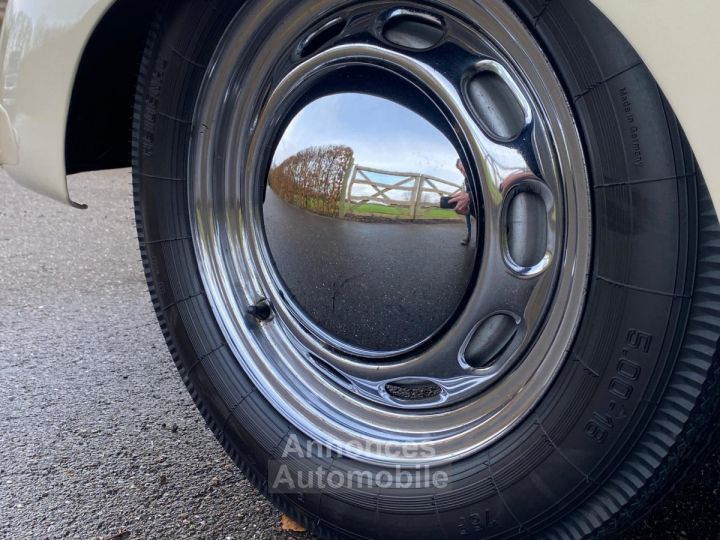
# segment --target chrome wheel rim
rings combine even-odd
[[[242,9],[224,35],[204,79],[194,116],[189,169],[189,192],[194,245],[205,290],[229,346],[256,387],[282,415],[305,434],[344,455],[378,464],[446,463],[476,453],[498,439],[532,411],[563,364],[581,315],[590,257],[590,201],[581,143],[560,83],[531,35],[504,3],[455,0],[431,4],[336,1],[313,2],[311,11],[304,2],[251,3]],[[327,74],[348,69],[347,90],[353,90],[353,69],[375,69],[417,88],[444,118],[472,181],[476,208],[484,208],[484,241],[472,284],[455,314],[434,335],[403,349],[374,351],[341,341],[307,317],[288,292],[268,246],[262,207],[270,159],[293,108],[310,92],[322,91]],[[508,241],[515,209],[530,202],[543,205],[543,253],[525,265],[516,255],[518,241]],[[512,101],[511,119],[495,117],[474,94],[473,80],[488,73]],[[470,361],[470,349],[484,351],[496,330],[512,326],[490,365]],[[438,391],[406,400],[388,390],[390,384],[427,384]],[[520,244],[534,235],[525,231]]]

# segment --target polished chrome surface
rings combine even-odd
[[[465,179],[456,165],[459,157],[452,143],[426,119],[393,101],[361,93],[339,93],[314,100],[295,115],[284,130],[272,159],[264,205],[264,225],[270,251],[288,300],[294,301],[295,313],[308,329],[340,350],[367,350],[370,355],[408,350],[428,340],[455,315],[468,289],[477,257],[477,224],[472,222],[473,240],[467,247],[460,243],[468,235],[465,217],[440,206],[441,200],[465,189]]]
[[[564,360],[581,312],[589,260],[590,208],[582,149],[568,104],[552,70],[528,32],[502,2],[437,1],[432,9],[407,2],[401,16],[385,2],[321,2],[248,6],[231,25],[206,76],[197,109],[190,171],[193,235],[206,291],[229,345],[259,390],[296,426],[328,446],[372,462],[419,461],[408,449],[421,444],[433,451],[424,461],[447,462],[486,447],[529,413],[547,389]],[[362,279],[336,261],[355,245],[341,240],[343,230],[361,225],[367,240],[361,246],[375,270],[386,262],[402,268],[402,243],[422,244],[440,224],[418,222],[398,223],[355,221],[352,196],[342,195],[343,207],[296,198],[307,177],[289,174],[288,158],[323,160],[322,146],[329,147],[338,160],[334,177],[369,178],[368,188],[388,172],[402,178],[426,174],[445,181],[450,173],[430,172],[427,162],[449,162],[457,155],[467,173],[479,238],[476,260],[460,271],[457,283],[433,277],[433,268],[414,268],[402,275],[422,280],[429,307],[413,316],[438,315],[425,329],[402,335],[402,322],[375,299],[387,296],[389,306],[411,305],[403,293],[381,283],[363,298]],[[334,98],[347,114],[362,112],[361,100],[406,110],[403,123],[392,128],[398,133],[416,116],[439,131],[433,151],[407,171],[407,154],[388,127],[378,138],[394,154],[388,162],[347,164],[357,131],[345,130],[331,140],[311,142],[333,124],[322,116]],[[272,318],[247,317],[248,308],[266,300],[273,309]],[[373,316],[366,336],[362,324],[353,326],[353,305]],[[412,240],[387,242],[388,236],[410,226]],[[306,223],[328,220],[320,229],[293,226],[293,218]],[[286,150],[295,128],[304,134],[293,148]],[[386,332],[382,340],[373,342],[376,327]],[[284,32],[267,33],[282,19]],[[318,182],[320,192],[331,183],[326,176]],[[441,286],[451,282],[451,294],[443,296]],[[474,250],[457,245],[456,250],[467,255]],[[351,295],[345,305],[337,293]],[[357,448],[358,441],[379,443]],[[485,105],[498,103],[498,114]],[[333,319],[332,300],[340,313]],[[274,177],[286,175],[285,185]],[[338,238],[328,243],[324,234]]]

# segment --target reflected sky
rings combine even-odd
[[[291,156],[308,147],[339,144],[349,146],[355,151],[355,163],[363,166],[406,173],[420,173],[441,178],[458,185],[463,185],[463,178],[455,166],[458,157],[455,149],[445,136],[430,123],[410,110],[391,101],[373,96],[355,93],[342,93],[321,98],[308,105],[291,121],[276,151],[273,162],[276,166]],[[379,177],[373,181],[384,181]]]

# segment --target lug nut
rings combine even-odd
[[[248,314],[256,319],[261,322],[269,320],[273,315],[272,311],[272,307],[268,300],[263,299],[254,304],[249,306],[247,310]]]

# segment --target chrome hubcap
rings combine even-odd
[[[466,221],[452,210],[440,208],[441,199],[462,189],[465,182],[456,165],[459,158],[453,144],[434,126],[419,115],[393,101],[365,94],[344,92],[314,100],[295,115],[283,133],[274,156],[264,208],[265,234],[287,298],[295,300],[295,313],[308,330],[334,348],[364,358],[392,357],[428,341],[455,313],[468,288],[476,260],[475,245],[463,247],[460,242],[467,234]]]
[[[198,100],[190,170],[194,239],[204,285],[226,338],[255,385],[295,426],[330,447],[375,463],[445,462],[475,452],[495,440],[531,411],[561,366],[581,313],[590,251],[590,206],[581,145],[560,85],[532,37],[503,3],[454,0],[432,4],[321,1],[289,7],[279,1],[248,6],[238,15],[220,44]],[[441,206],[441,198],[468,189],[472,210],[472,243],[465,248],[466,220]],[[420,445],[433,451],[420,457],[409,449]]]

